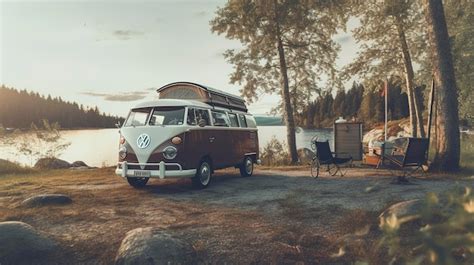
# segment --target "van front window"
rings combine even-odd
[[[184,115],[185,111],[184,107],[157,107],[159,108],[154,108],[152,116],[151,116],[149,124],[152,125],[182,125],[184,121]]]
[[[143,126],[145,125],[150,113],[151,109],[152,108],[141,108],[139,109],[133,109],[130,113],[124,125],[125,127],[138,126]]]

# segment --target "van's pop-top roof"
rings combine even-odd
[[[247,108],[243,99],[239,97],[213,88],[206,86],[194,83],[188,82],[174,82],[176,83],[171,83],[162,87],[157,90],[160,99],[182,99],[195,100],[203,102],[208,104],[212,106],[217,106],[247,112]]]

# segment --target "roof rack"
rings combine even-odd
[[[243,99],[237,96],[206,86],[190,82],[174,82],[157,89],[160,99],[187,99],[200,101],[208,104],[212,106],[217,106],[241,111],[248,112],[247,108]]]

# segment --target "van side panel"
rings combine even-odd
[[[207,156],[211,158],[214,169],[219,169],[239,165],[242,161],[245,154],[251,153],[258,154],[258,136],[256,130],[243,130],[227,128],[204,127],[193,129],[185,133],[185,137],[184,146],[179,148],[179,152],[178,156],[182,161],[186,161],[186,169],[197,168],[202,157]]]

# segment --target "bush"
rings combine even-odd
[[[49,123],[47,120],[43,120],[41,126],[36,126],[35,124],[31,124],[29,131],[23,132],[20,130],[10,133],[6,133],[5,130],[0,130],[0,143],[1,143],[15,147],[16,154],[29,157],[31,166],[37,160],[41,158],[53,158],[59,156],[70,144],[69,142],[65,142],[60,131],[60,127],[58,123]]]
[[[288,148],[285,142],[279,142],[274,136],[270,141],[260,152],[260,158],[262,162],[262,165],[269,166],[282,166],[291,164],[291,160],[288,152]]]
[[[0,175],[13,174],[24,174],[34,172],[34,170],[28,167],[23,167],[17,163],[11,162],[7,160],[0,159]]]
[[[380,227],[383,233],[380,245],[388,247],[390,259],[396,264],[474,264],[474,195],[468,186],[463,190],[459,190],[448,193],[440,197],[430,192],[424,202],[423,207],[418,214],[399,218],[393,215],[382,219]],[[405,224],[415,226],[407,229]],[[412,220],[416,220],[416,224],[412,224]]]

